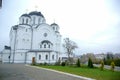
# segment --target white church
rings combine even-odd
[[[58,61],[60,57],[61,53],[61,46],[62,48],[61,39],[61,35],[59,31],[59,25],[55,23],[50,24],[50,25],[46,23],[46,20],[44,16],[41,12],[35,11],[31,12],[30,13],[21,15],[19,19],[19,24],[11,27],[10,34],[9,33],[10,39],[10,47],[7,47],[7,45],[3,51],[2,60],[3,62],[18,63],[32,63],[32,58],[35,57],[36,63],[54,63]]]

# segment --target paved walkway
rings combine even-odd
[[[60,73],[52,71],[46,70],[41,68],[37,68],[33,67],[25,66],[25,64],[0,64],[0,80],[86,80],[86,79],[75,77],[68,75],[67,75]]]

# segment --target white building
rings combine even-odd
[[[2,52],[1,50],[1,54],[0,61],[6,63],[6,62],[10,62],[10,52],[11,48],[7,46],[5,46],[3,50]]]
[[[10,48],[8,52],[9,53],[4,53],[3,51],[3,55],[7,55],[8,56],[4,56],[8,59],[3,59],[3,62],[20,63],[30,63],[32,62],[32,58],[35,57],[36,62],[39,63],[56,63],[54,62],[58,61],[61,51],[61,36],[59,32],[59,26],[55,23],[53,23],[50,25],[46,23],[46,19],[45,18],[41,12],[33,11],[28,14],[24,14],[20,16],[19,20],[19,24],[11,27],[10,34],[9,33],[10,39]]]
[[[107,56],[103,53],[99,54],[95,54],[95,58],[98,60],[102,60]]]

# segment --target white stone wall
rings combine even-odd
[[[12,26],[10,33],[10,42],[11,50],[15,49],[14,48],[15,36],[15,32],[16,34],[15,29],[14,31]]]
[[[47,40],[51,42],[51,44],[52,42],[54,46],[53,47],[54,50],[56,46],[55,45],[56,40],[55,42],[56,38],[56,35],[54,31],[52,30],[51,26],[50,26],[46,24],[41,24],[43,25],[38,26],[38,28],[33,30],[33,49],[39,49],[40,44],[43,40]],[[44,38],[44,33],[47,33],[47,36],[45,37]]]
[[[4,63],[8,63],[9,62],[10,50],[4,49],[2,52],[2,62]]]
[[[37,52],[39,53],[35,53],[37,54],[36,57],[36,62],[39,63],[46,63],[44,62],[49,63],[55,63],[57,58],[56,57],[56,53],[52,52]],[[48,59],[46,61],[46,55],[48,55]],[[41,55],[41,58],[38,57]],[[54,54],[54,58],[52,57]]]
[[[19,18],[19,24],[31,24],[31,18],[23,16]],[[27,22],[27,20],[28,20],[28,21]]]
[[[30,26],[24,25],[20,25],[20,26],[17,31],[16,45],[16,49],[30,49],[31,47],[31,30]]]
[[[61,36],[59,32],[59,26],[52,26],[48,24],[46,24],[46,21],[44,17],[36,15],[28,15],[31,17],[25,16],[21,16],[19,19],[19,23],[18,27],[16,31],[12,29],[13,27],[11,28],[10,35],[10,39],[11,53],[11,57],[10,62],[13,62],[13,58],[14,58],[14,62],[17,63],[22,63],[27,62],[25,63],[30,63],[32,62],[32,58],[35,57],[36,57],[37,64],[38,63],[43,63],[45,62],[50,63],[48,62],[53,63],[55,63],[58,59],[59,56],[61,52]],[[40,48],[41,42],[43,41],[46,40],[50,41],[50,47],[49,49],[48,44],[46,48]],[[36,52],[28,52],[31,50],[38,50],[37,54]],[[45,55],[47,54],[49,59],[47,60],[45,60]],[[52,55],[54,55],[54,60],[52,59]],[[44,34],[47,33],[47,35],[45,38]],[[39,59],[39,55],[41,55],[41,59]],[[53,51],[49,53],[50,52],[44,52],[47,51]],[[33,31],[33,38],[32,35],[32,29]],[[24,18],[24,22],[23,24],[23,20]],[[26,20],[28,20],[28,24],[27,22]],[[55,29],[52,28],[54,27]],[[16,39],[16,44],[15,42]],[[16,38],[15,36],[16,34]],[[13,57],[15,56],[15,58]],[[14,54],[15,52],[15,55]]]
[[[28,52],[26,56],[26,63],[32,63],[32,58],[35,57],[36,57],[36,53],[34,52]]]
[[[19,52],[20,53],[15,53],[14,63],[25,63],[25,53]]]

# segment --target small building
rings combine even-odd
[[[1,62],[6,63],[10,62],[10,57],[11,47],[7,46],[4,46],[4,48],[2,52],[1,53]]]
[[[107,56],[103,53],[99,54],[95,54],[95,58],[98,60],[102,60]]]

